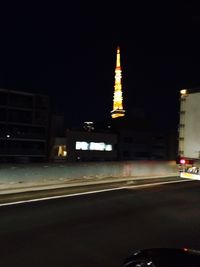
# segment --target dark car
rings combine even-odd
[[[185,248],[185,249],[160,248],[154,248],[152,249],[145,249],[136,251],[127,258],[124,263],[123,267],[172,267],[176,266],[189,267],[195,267],[200,266],[200,251]]]

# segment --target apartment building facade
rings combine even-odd
[[[48,158],[48,146],[49,124],[49,100],[48,96],[6,89],[0,89],[0,162],[45,162]]]

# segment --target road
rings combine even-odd
[[[152,247],[192,247],[200,250],[200,181],[192,181],[182,183],[161,185],[143,188],[130,188],[113,191],[44,201],[17,205],[0,207],[0,266],[6,267],[21,266],[38,267],[57,266],[106,267],[121,266],[124,258],[134,249]]]

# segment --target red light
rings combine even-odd
[[[180,164],[185,164],[186,162],[186,160],[184,159],[180,159]]]

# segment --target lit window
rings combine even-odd
[[[108,151],[112,151],[112,145],[108,144],[105,145],[105,150]]]
[[[105,150],[105,143],[99,143],[91,142],[90,145],[90,150],[94,150],[101,151]]]
[[[77,141],[76,144],[76,150],[88,150],[89,144],[87,142],[83,142]]]
[[[61,145],[59,146],[58,147],[58,152],[57,156],[60,157],[66,157],[67,155],[66,147],[64,144],[63,146]]]
[[[112,151],[112,145],[110,144],[106,144],[102,142],[90,142],[90,143],[78,141],[76,143],[76,150],[87,150],[104,151]]]

